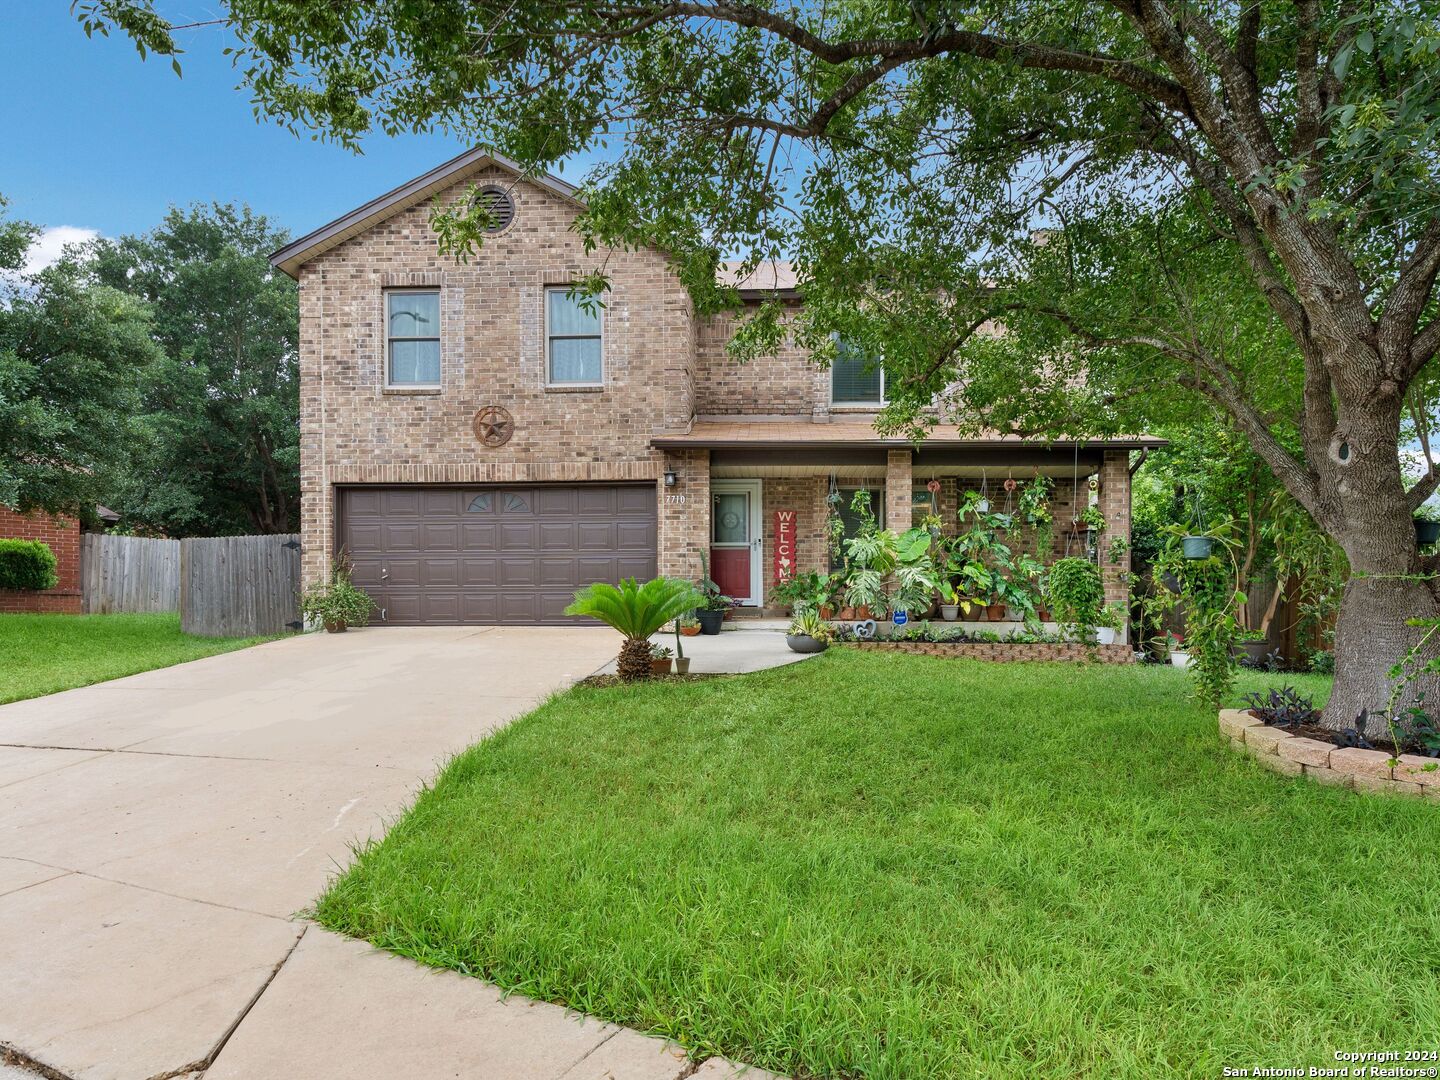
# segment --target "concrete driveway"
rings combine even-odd
[[[611,659],[619,639],[607,630],[530,628],[390,628],[300,637],[0,708],[0,1076],[19,1066],[52,1077],[146,1080],[168,1077],[436,1077],[672,1080],[690,1066],[671,1047],[549,1006],[500,995],[479,981],[428,970],[327,933],[292,917],[316,897],[354,843],[378,834],[446,757]],[[696,1075],[722,1075],[714,1061]]]

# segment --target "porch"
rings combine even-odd
[[[830,572],[838,567],[825,528],[833,505],[845,515],[856,491],[868,491],[880,526],[900,532],[938,518],[942,532],[952,536],[962,529],[959,511],[967,491],[981,493],[995,511],[1015,513],[1027,485],[1044,476],[1052,484],[1047,502],[1054,524],[1048,546],[1031,527],[1016,527],[1006,539],[1016,554],[1030,554],[1047,565],[1067,555],[1087,556],[1100,566],[1107,603],[1126,600],[1129,571],[1131,454],[1162,443],[1146,438],[1040,444],[1009,437],[978,439],[939,427],[918,447],[904,440],[878,438],[870,423],[848,423],[698,421],[686,435],[656,437],[651,444],[665,453],[659,560],[662,574],[695,578],[705,565],[723,592],[742,601],[737,616],[780,616],[783,611],[770,596],[779,577],[785,573]],[[1106,523],[1102,534],[1077,534],[1070,526],[1089,505],[1097,506]]]

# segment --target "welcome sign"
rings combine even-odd
[[[777,510],[774,514],[774,533],[773,579],[777,583],[792,577],[796,570],[796,536],[797,516],[794,510]]]

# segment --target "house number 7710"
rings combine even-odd
[[[686,500],[685,494],[671,493],[666,493],[664,498],[667,505],[684,504]]]

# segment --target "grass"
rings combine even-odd
[[[836,650],[806,663],[736,679],[570,691],[457,757],[382,842],[366,847],[316,905],[321,923],[412,957],[680,1041],[697,1056],[717,1053],[799,1077],[1217,1077],[1225,1066],[1333,1066],[1332,1051],[1434,1046],[1440,1037],[1440,859],[1440,803],[1362,796],[1272,774],[1221,745],[1214,714],[1191,701],[1184,673],[1171,668],[992,664]],[[1287,678],[1245,674],[1242,692]],[[1323,698],[1327,679],[1288,677]]]
[[[178,614],[71,615],[29,614],[0,614],[0,703],[45,695],[246,647],[271,639],[261,637],[240,639],[195,637],[182,634]]]

